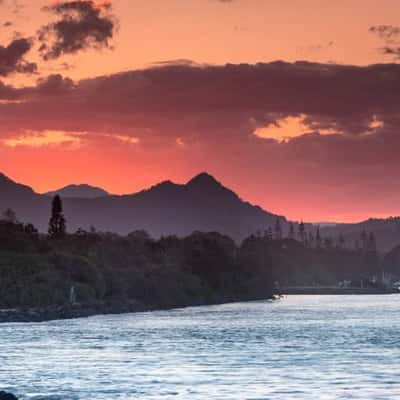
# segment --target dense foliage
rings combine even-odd
[[[239,246],[231,239],[217,233],[204,233],[196,232],[185,238],[170,236],[155,240],[142,231],[136,231],[124,237],[114,234],[79,230],[74,234],[53,237],[39,234],[33,226],[18,223],[14,217],[0,221],[0,307],[35,305],[64,304],[68,302],[71,287],[75,286],[78,302],[89,303],[104,301],[116,302],[135,301],[155,307],[168,307],[267,298],[271,296],[278,285],[335,285],[342,280],[352,280],[369,279],[381,273],[376,253],[335,247],[321,248],[311,248],[293,239],[273,240],[269,237],[251,236]]]
[[[68,302],[70,287],[75,286],[79,302],[112,301],[136,300],[149,305],[160,307],[201,304],[243,299],[266,298],[272,295],[272,282],[267,276],[257,283],[259,287],[255,288],[248,284],[249,280],[254,279],[252,272],[245,271],[237,261],[237,247],[231,239],[218,234],[208,234],[196,233],[186,238],[167,237],[156,241],[147,236],[146,232],[135,232],[125,237],[107,233],[88,232],[80,230],[74,234],[54,239],[40,234],[31,226],[3,220],[0,224],[0,307],[59,304]]]

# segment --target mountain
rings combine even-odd
[[[0,183],[1,197],[4,197],[8,198],[13,199],[13,195],[15,198],[26,195],[27,197],[35,192],[28,186],[23,185],[17,183],[13,181],[5,175],[0,172]]]
[[[379,250],[386,252],[392,249],[396,246],[400,245],[400,217],[389,217],[391,218],[379,219],[373,218],[357,223],[338,224],[331,226],[326,226],[321,228],[321,234],[326,237],[337,238],[340,234],[345,238],[348,247],[354,247],[355,242],[357,241],[361,244],[361,233],[364,231],[368,233],[373,232],[376,239],[377,246]]]
[[[64,205],[64,211],[70,231],[74,231],[80,227],[88,229],[91,225],[100,230],[125,234],[143,228],[155,237],[174,234],[181,236],[190,234],[194,231],[216,231],[230,236],[238,241],[257,231],[263,231],[274,224],[279,217],[283,227],[288,226],[285,218],[268,212],[243,200],[207,173],[201,173],[185,184],[177,184],[170,181],[166,181],[135,194],[119,196],[113,195],[91,198],[62,196]],[[32,222],[42,231],[46,231],[50,210],[51,196],[38,194],[31,189],[6,178],[6,183],[0,181],[0,210],[12,207],[22,221]],[[12,186],[14,195],[3,197],[3,191]]]
[[[108,192],[101,188],[85,184],[76,185],[72,184],[74,185],[69,185],[57,190],[51,191],[44,194],[52,197],[57,194],[64,198],[82,198],[91,199],[99,197],[108,196],[109,194]]]
[[[36,193],[28,186],[15,182],[3,174],[0,173],[0,215],[6,208],[11,208],[15,210],[20,220],[25,222],[38,221],[45,221],[48,216],[50,204],[50,199]]]
[[[195,231],[217,231],[239,241],[258,231],[264,232],[269,227],[273,227],[279,217],[285,236],[289,229],[289,223],[284,217],[273,214],[243,200],[236,194],[207,173],[201,173],[185,184],[177,184],[170,181],[166,181],[135,194],[118,196],[114,195],[105,195],[103,190],[99,192],[86,187],[78,186],[76,191],[64,190],[56,191],[62,195],[69,232],[73,232],[80,227],[86,229],[93,226],[99,230],[126,234],[135,230],[145,230],[155,237],[170,235],[186,236]],[[29,187],[15,182],[0,173],[0,213],[8,207],[13,208],[21,221],[34,223],[42,232],[46,231],[51,207],[51,194],[37,194]],[[345,239],[347,247],[354,247],[355,241],[360,239],[361,231],[374,232],[378,248],[385,252],[400,244],[400,218],[389,218],[387,219],[370,219],[357,224],[325,224],[321,226],[321,234],[323,238],[329,237],[335,242],[341,234]],[[316,231],[316,225],[307,224],[305,229]],[[71,197],[71,193],[80,195]],[[101,196],[93,195],[101,192]]]

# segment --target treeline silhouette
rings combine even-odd
[[[82,303],[135,301],[153,307],[162,308],[270,298],[284,286],[336,285],[342,281],[353,282],[355,286],[365,281],[372,285],[378,283],[382,272],[377,250],[367,246],[363,248],[349,248],[339,245],[325,245],[321,238],[321,245],[308,243],[300,238],[284,237],[280,232],[271,235],[269,229],[265,235],[258,233],[247,238],[239,246],[230,238],[215,232],[204,233],[196,232],[184,238],[169,236],[155,240],[144,231],[134,231],[126,236],[96,231],[95,227],[88,231],[81,229],[71,234],[67,234],[67,223],[63,213],[61,198],[57,195],[53,200],[48,235],[40,234],[33,225],[20,223],[12,209],[6,210],[0,220],[0,307],[39,306],[69,303],[72,286],[77,302]],[[300,234],[305,234],[300,223]]]
[[[292,222],[289,223],[286,237],[283,231],[281,220],[277,217],[274,228],[268,227],[263,234],[259,231],[255,235],[259,237],[263,236],[269,240],[281,240],[285,238],[295,240],[297,240],[305,246],[305,247],[319,249],[324,248],[328,249],[337,248],[343,249],[347,248],[357,250],[361,250],[365,252],[377,252],[377,246],[374,232],[368,232],[364,229],[361,233],[359,238],[352,243],[348,243],[342,233],[341,233],[336,237],[322,235],[320,227],[311,225],[307,226],[302,222],[298,223],[297,226]]]

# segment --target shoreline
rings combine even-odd
[[[290,287],[282,288],[280,292],[281,295],[346,295],[377,295],[396,294],[400,294],[398,290],[393,289],[373,288],[349,288],[327,287],[300,287]]]
[[[152,306],[133,301],[125,303],[120,303],[102,302],[90,304],[58,305],[54,305],[39,307],[18,307],[6,309],[0,309],[0,324],[7,323],[37,323],[71,319],[86,318],[94,316],[107,315],[113,315],[171,310],[184,308],[228,304],[233,302],[252,301],[273,301],[280,298],[274,295],[269,297],[253,299],[242,299],[213,302],[208,302],[192,304],[164,306]]]
[[[86,304],[64,305],[55,305],[39,307],[22,307],[6,309],[0,309],[0,324],[5,323],[36,323],[71,319],[86,318],[98,315],[113,315],[151,311],[155,311],[157,308],[144,305],[137,302],[130,302],[128,303],[106,303]]]
[[[54,305],[39,307],[21,307],[5,309],[0,309],[0,324],[7,323],[37,323],[73,319],[77,319],[103,315],[115,315],[156,311],[170,310],[189,307],[226,304],[230,304],[230,301],[211,303],[168,306],[162,307],[145,305],[141,303],[133,301],[125,303],[103,303],[85,304],[63,305]],[[375,295],[400,294],[397,290],[349,288],[319,287],[289,287],[283,289],[279,294],[262,299],[246,300],[236,300],[239,301],[271,301],[278,300],[289,295]]]

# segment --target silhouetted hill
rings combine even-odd
[[[17,183],[13,181],[5,175],[1,173],[0,174],[0,185],[1,195],[2,197],[6,196],[8,198],[12,198],[12,196],[16,196],[16,197],[20,196],[29,195],[27,196],[34,194],[33,190],[28,186],[20,184]]]
[[[74,231],[80,227],[88,229],[91,225],[102,231],[109,231],[125,234],[138,229],[145,229],[154,237],[173,234],[180,236],[190,235],[194,231],[215,231],[231,236],[236,240],[240,240],[257,231],[262,231],[275,224],[277,216],[242,200],[233,192],[225,187],[214,178],[206,173],[202,173],[183,185],[166,181],[135,194],[119,196],[111,195],[89,199],[64,197],[64,208],[69,230]],[[36,193],[26,186],[20,185],[4,177],[7,184],[0,184],[0,193],[3,194],[3,187],[12,187],[12,195],[5,197],[0,195],[0,210],[10,207],[14,208],[19,218],[23,221],[33,222],[42,231],[46,231],[50,207],[50,197]],[[287,223],[285,217],[279,217],[285,231]]]
[[[109,194],[108,192],[101,188],[85,184],[76,185],[72,184],[74,185],[69,185],[59,189],[45,193],[45,195],[50,196],[54,196],[57,194],[64,198],[86,198],[90,199],[99,197],[108,196]]]
[[[3,174],[0,174],[0,212],[3,212],[7,208],[12,208],[18,213],[18,217],[23,221],[44,221],[48,216],[48,207],[50,207],[50,198],[47,198],[36,193],[28,186],[14,182]]]
[[[374,219],[372,218],[359,223],[349,224],[338,224],[334,226],[321,227],[321,235],[328,236],[335,238],[342,234],[349,246],[354,246],[356,240],[361,244],[360,236],[363,231],[367,232],[373,232],[375,236],[377,246],[380,251],[386,252],[390,250],[394,247],[400,245],[400,217],[390,217],[392,218],[380,219]]]
[[[275,227],[276,218],[280,218],[284,237],[288,231],[288,223],[286,219],[264,210],[243,200],[236,194],[207,173],[201,173],[185,184],[177,184],[170,181],[166,181],[135,194],[118,196],[112,195],[90,198],[82,198],[82,192],[78,198],[65,196],[61,192],[69,231],[72,232],[81,227],[87,229],[92,226],[100,230],[126,234],[137,229],[145,229],[154,237],[170,235],[186,236],[195,231],[209,232],[214,231],[227,235],[238,241],[259,231],[263,234],[268,227]],[[13,208],[22,222],[32,222],[42,231],[46,231],[50,210],[51,196],[36,193],[29,187],[15,182],[0,173],[0,212],[9,207]],[[354,247],[355,241],[359,239],[362,231],[374,232],[379,250],[386,252],[400,244],[400,218],[391,218],[387,219],[372,219],[356,224],[342,224],[321,226],[321,234],[323,238],[331,238],[334,245],[341,234],[345,237],[346,247]],[[307,232],[316,230],[316,226],[306,225]]]

